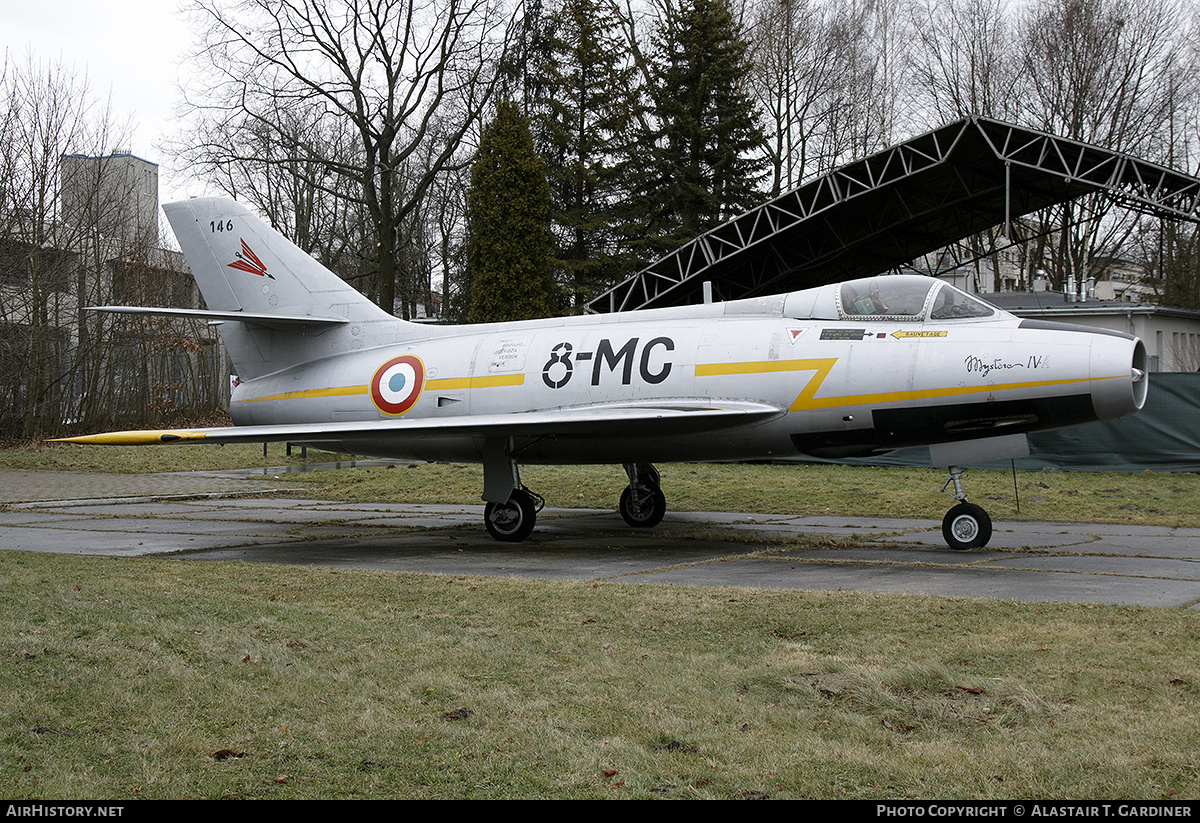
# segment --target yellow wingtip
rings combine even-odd
[[[200,432],[161,430],[143,430],[139,431],[114,432],[53,439],[48,442],[55,442],[94,445],[154,445],[203,441],[207,434]]]

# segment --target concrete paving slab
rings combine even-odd
[[[628,529],[615,511],[546,508],[531,539],[519,544],[496,543],[482,529],[482,506],[360,503],[244,496],[245,478],[154,475],[140,478],[54,474],[52,478],[0,471],[0,549],[121,556],[166,555],[189,559],[308,564],[415,572],[723,586],[900,592],[1029,600],[1054,600],[1191,608],[1200,602],[1200,529],[1008,521],[998,525],[988,548],[956,553],[942,543],[940,521],[741,513],[670,513],[655,530]],[[802,546],[796,538],[854,536],[852,544]],[[156,489],[158,494],[140,498],[126,494],[141,489]],[[52,496],[59,495],[92,494],[82,499]],[[18,488],[4,483],[19,474]]]
[[[205,518],[122,517],[110,518],[75,517],[39,526],[48,531],[65,533],[121,532],[133,535],[168,533],[192,535],[232,536],[237,539],[248,537],[256,538],[277,536],[285,538],[292,533],[299,535],[292,523],[260,521],[244,522],[227,520],[215,517]]]
[[[1030,571],[1050,571],[1109,575],[1127,578],[1168,579],[1182,581],[1200,581],[1200,563],[1180,563],[1172,559],[1122,556],[1068,555],[1031,556],[1026,555],[995,561],[994,568]]]
[[[781,561],[799,561],[825,563],[858,564],[901,564],[909,566],[933,566],[951,568],[963,568],[978,567],[1012,557],[1011,553],[981,549],[968,552],[958,552],[949,550],[944,547],[940,550],[917,545],[888,545],[865,542],[860,546],[850,549],[828,548],[783,548],[772,555],[770,559]]]
[[[176,495],[262,493],[283,488],[282,484],[272,478],[253,479],[212,475],[205,473],[127,474],[63,472],[0,471],[0,503],[25,503],[33,501],[67,501],[117,499],[150,499]]]
[[[124,531],[71,531],[40,528],[7,528],[0,524],[0,546],[5,550],[13,550],[97,556],[131,557],[172,554],[228,546],[231,540],[229,535],[207,535],[173,531],[161,531],[141,534]],[[250,542],[255,539],[244,535],[240,541]]]
[[[290,563],[351,568],[367,568],[434,574],[454,574],[568,580],[614,580],[642,575],[676,564],[705,564],[726,553],[726,547],[708,545],[659,547],[636,545],[632,547],[598,549],[590,539],[587,547],[564,546],[557,541],[545,547],[496,543],[485,535],[482,539],[457,532],[435,532],[409,535],[377,535],[345,540],[329,540],[305,543],[301,546],[266,546],[189,553],[186,558],[197,560],[241,560],[247,562]],[[303,560],[297,556],[297,550],[303,550]]]

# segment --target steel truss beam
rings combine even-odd
[[[972,235],[1043,208],[1097,192],[1126,208],[1172,219],[1200,222],[1200,179],[1101,148],[981,117],[968,117],[838,169],[782,195],[701,235],[588,303],[585,312],[600,313],[700,302],[706,280],[720,299],[734,299],[810,287],[891,270]]]

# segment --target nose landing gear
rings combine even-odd
[[[983,508],[968,502],[962,487],[961,479],[964,469],[958,466],[949,466],[949,477],[942,488],[943,492],[949,494],[960,502],[948,511],[943,520],[942,529],[944,540],[951,549],[964,550],[986,546],[992,534],[992,523],[990,517]],[[947,492],[947,486],[954,485],[954,493]]]

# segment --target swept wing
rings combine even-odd
[[[188,442],[225,443],[264,442],[322,443],[435,437],[582,436],[593,437],[618,436],[633,427],[646,436],[684,432],[694,434],[768,420],[781,416],[785,410],[772,404],[740,401],[715,404],[710,401],[673,400],[664,404],[617,404],[487,415],[324,423],[126,431],[62,438],[55,441],[96,445],[146,445]]]

